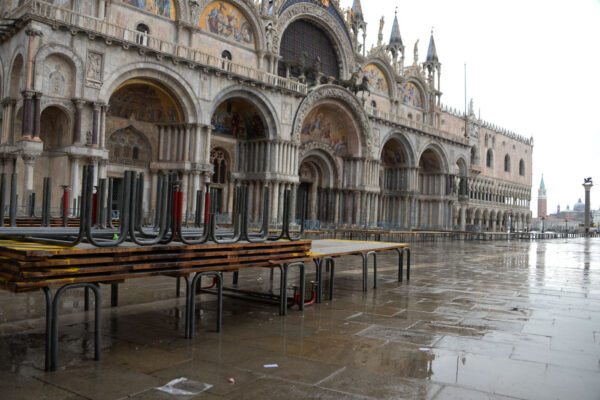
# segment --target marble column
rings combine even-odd
[[[2,103],[3,110],[2,129],[1,139],[0,144],[10,143],[12,139],[12,132],[14,124],[14,112],[16,100],[12,99],[5,99]]]
[[[185,171],[182,174],[181,185],[181,189],[180,189],[183,195],[182,202],[182,218],[185,222],[187,216],[188,210],[188,200],[189,194],[188,190],[189,186],[189,172]]]
[[[98,147],[99,142],[99,138],[100,132],[99,134],[100,124],[100,112],[101,104],[97,103],[93,103],[93,113],[92,136],[92,146],[94,147]]]
[[[32,136],[33,109],[32,105],[34,92],[28,90],[22,91],[23,99],[22,122],[22,129],[21,136],[22,140],[31,140]]]
[[[85,101],[80,99],[73,99],[75,106],[74,130],[73,135],[73,145],[82,145],[82,112]]]
[[[271,218],[276,221],[278,220],[279,216],[278,212],[279,204],[279,182],[273,182],[272,184],[271,197],[272,195],[271,202],[272,200],[271,211]]]
[[[156,209],[157,205],[157,201],[158,179],[158,175],[156,171],[151,169],[150,174],[150,198],[149,211],[153,213]]]
[[[71,177],[70,184],[71,188],[72,206],[74,207],[76,206],[78,197],[81,196],[81,192],[80,165],[80,157],[70,157],[71,165]],[[74,214],[78,213],[74,209]]]
[[[318,190],[316,182],[314,182],[311,186],[311,188],[309,198],[309,205],[310,203],[309,210],[310,210],[308,219],[312,220],[316,220],[318,218],[317,215],[317,198]]]
[[[41,99],[42,93],[36,92],[33,96],[33,125],[32,132],[33,140],[40,141],[40,130],[41,108]]]
[[[26,204],[28,200],[28,196],[31,191],[33,191],[34,185],[34,170],[36,158],[34,156],[22,154],[22,158],[24,165],[24,173],[23,188],[21,200],[22,204]]]
[[[108,109],[108,105],[107,104],[103,104],[101,105],[100,116],[99,139],[99,144],[100,148],[106,148],[106,114]]]

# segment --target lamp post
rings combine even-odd
[[[593,185],[591,176],[590,178],[585,178],[583,184],[585,191],[585,208],[584,221],[585,233],[587,237],[589,235],[590,225],[590,192]]]
[[[544,229],[544,225],[545,217],[540,218],[542,219],[542,228],[541,233],[543,234],[545,230]]]
[[[565,233],[569,234],[568,233],[568,220],[569,219],[565,218]]]

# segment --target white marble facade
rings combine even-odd
[[[284,189],[292,190],[293,203],[306,191],[308,198],[308,219],[321,226],[382,227],[392,229],[462,229],[492,231],[526,228],[530,222],[532,141],[475,118],[472,108],[467,117],[440,104],[441,65],[431,36],[426,60],[409,59],[398,36],[364,53],[361,10],[340,10],[336,0],[228,1],[188,0],[4,1],[0,13],[16,20],[13,29],[0,36],[0,169],[7,174],[16,171],[20,178],[19,199],[25,205],[31,190],[41,193],[43,177],[51,175],[53,205],[58,205],[64,184],[78,194],[83,164],[96,164],[96,178],[121,178],[127,168],[146,173],[145,209],[150,214],[156,205],[153,196],[159,174],[178,172],[185,195],[184,208],[189,215],[196,213],[195,195],[209,183],[220,191],[219,212],[231,212],[234,187],[249,184],[251,213],[259,214],[263,186],[271,188],[271,219],[281,216]],[[321,44],[318,62],[312,44],[287,40],[308,27]],[[306,46],[307,62],[291,58],[291,46]],[[342,81],[367,84],[354,93],[341,85]]]

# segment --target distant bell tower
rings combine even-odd
[[[538,192],[538,218],[545,217],[547,216],[547,197],[546,190],[544,182],[543,175],[542,176],[540,186]]]

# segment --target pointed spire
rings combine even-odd
[[[357,21],[364,21],[361,4],[360,0],[354,0],[353,4],[352,9],[354,16]]]
[[[390,38],[389,45],[392,45],[397,44],[401,46],[403,45],[400,33],[399,25],[397,15],[397,8],[396,6],[395,17],[393,23],[391,34]]]
[[[430,41],[427,55],[426,62],[439,62],[435,45],[433,34],[433,29],[432,27]]]
[[[540,186],[540,189],[545,189],[545,185],[544,181],[543,174],[542,174]]]

